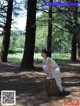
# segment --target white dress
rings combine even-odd
[[[52,79],[53,77],[56,81],[56,83],[59,88],[60,92],[64,91],[63,90],[61,79],[60,69],[57,63],[52,59],[48,57],[47,57],[46,61],[44,58],[43,60],[44,66],[43,64],[43,69],[44,71],[48,71],[48,60],[52,61],[51,62],[51,65],[52,69],[51,67],[52,71],[52,76],[49,76],[48,74],[47,79]]]

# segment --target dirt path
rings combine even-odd
[[[45,75],[41,69],[37,70],[31,70],[33,71],[26,70],[28,71],[21,70],[23,71],[17,70],[18,65],[16,63],[16,65],[12,63],[0,63],[0,91],[3,90],[16,90],[17,94],[17,102],[16,106],[75,106],[80,106],[80,64],[76,63],[75,64],[71,63],[70,63],[66,65],[61,66],[61,73],[63,82],[63,86],[64,86],[66,90],[70,91],[70,94],[64,97],[47,97],[44,91],[43,83],[44,75]],[[78,104],[74,105],[75,104],[71,105],[73,104],[71,103],[78,103],[78,99],[79,101],[79,105]],[[39,66],[40,68],[40,65],[36,65]],[[67,101],[69,102],[66,102]]]

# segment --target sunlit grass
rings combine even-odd
[[[70,54],[67,53],[67,54],[53,53],[52,56],[52,58],[58,62],[59,63],[60,63],[70,60]],[[8,56],[8,60],[12,62],[15,62],[20,63],[22,61],[23,53],[17,53],[15,54],[9,54]],[[42,58],[40,53],[35,53],[34,58],[34,62],[37,62],[38,63],[42,61]]]

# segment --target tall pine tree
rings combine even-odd
[[[47,43],[47,49],[49,53],[49,57],[51,57],[51,49],[52,37],[52,6],[49,6],[49,15],[48,26],[48,30]],[[50,2],[53,2],[53,0],[50,0]]]
[[[7,14],[6,18],[6,22],[4,32],[3,38],[2,51],[2,57],[1,58],[2,62],[7,62],[8,50],[9,50],[10,38],[11,27],[12,17],[13,4],[13,0],[8,0]]]
[[[22,68],[32,68],[33,66],[34,51],[35,43],[35,37],[36,33],[35,35],[36,29],[36,6],[37,0],[32,1],[34,0],[28,0],[28,4],[27,17],[26,30],[26,34],[25,45],[23,57],[21,65]]]

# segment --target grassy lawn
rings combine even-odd
[[[59,63],[61,63],[69,60],[70,58],[70,54],[67,53],[67,54],[53,53],[52,56],[52,58],[58,62]],[[9,54],[8,56],[8,60],[12,62],[15,62],[20,63],[22,59],[23,55],[22,53],[18,53],[14,54]],[[37,62],[38,63],[42,61],[42,58],[40,53],[35,53],[34,58],[34,62]]]

